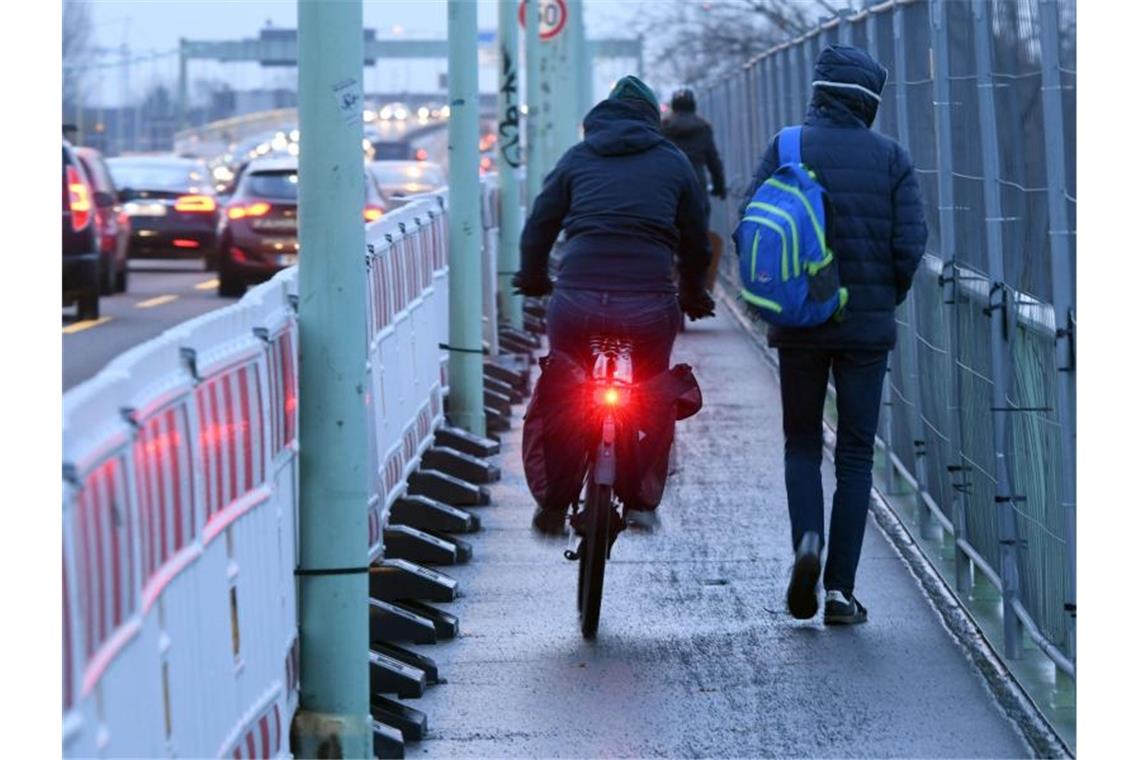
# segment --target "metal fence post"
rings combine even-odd
[[[1058,375],[1057,410],[1062,433],[1062,506],[1066,514],[1068,578],[1066,584],[1065,608],[1069,616],[1067,654],[1076,662],[1076,562],[1075,557],[1076,535],[1076,427],[1076,375],[1075,248],[1069,244],[1073,233],[1065,196],[1067,183],[1065,159],[1066,139],[1062,109],[1056,0],[1039,0],[1038,15],[1041,25],[1042,95],[1048,189],[1050,260],[1052,275],[1052,296],[1057,332],[1055,352]]]
[[[518,50],[517,4],[511,0],[499,0],[500,71],[499,76],[499,121],[497,133],[498,159],[498,173],[500,208],[498,258],[498,295],[501,305],[500,312],[505,315],[508,325],[518,330],[523,329],[522,297],[512,294],[510,279],[519,268],[520,202],[520,191],[517,171],[521,164],[519,127]]]
[[[950,305],[952,322],[950,331],[952,454],[956,461],[950,468],[962,480],[956,489],[953,519],[956,534],[955,559],[957,589],[963,593],[971,586],[970,563],[958,544],[970,541],[966,515],[969,505],[964,495],[968,473],[961,452],[961,391],[957,364],[960,354],[960,327],[956,310],[961,308],[956,267],[956,238],[954,224],[954,195],[952,169],[952,153],[948,43],[947,32],[941,18],[946,12],[941,0],[932,0],[929,8],[933,54],[931,75],[934,93],[938,179],[938,203],[940,235],[944,273],[949,270],[950,276],[942,278],[944,289],[944,303]],[[901,38],[895,50],[905,50],[904,7],[895,7],[895,34]]]
[[[478,163],[478,85],[476,4],[461,0],[448,0],[448,81],[450,112],[448,131],[450,178],[448,225],[450,282],[449,287],[450,415],[457,426],[478,435],[485,434],[483,366],[483,320],[481,198]]]
[[[991,282],[989,307],[992,385],[993,434],[995,461],[995,508],[998,512],[998,533],[1000,544],[1000,576],[1002,580],[1004,652],[1011,659],[1020,658],[1022,646],[1022,626],[1012,604],[1020,595],[1018,556],[1020,550],[1014,504],[1019,497],[1012,493],[1007,437],[1010,408],[1008,397],[1008,385],[1010,374],[1010,349],[1008,332],[1013,322],[1015,305],[1005,282],[1004,261],[1002,254],[1001,201],[998,183],[998,140],[992,76],[992,31],[988,0],[973,0],[975,59],[976,57],[980,143],[983,165],[987,267]]]
[[[775,86],[773,93],[775,97],[774,109],[777,124],[772,133],[773,135],[788,124],[789,117],[786,111],[786,101],[785,64],[782,51],[778,50],[771,57],[773,62]]]
[[[368,594],[368,536],[367,512],[369,471],[366,384],[366,304],[362,210],[364,176],[361,168],[363,51],[362,1],[331,3],[301,0],[298,5],[299,122],[301,131],[299,225],[304,256],[299,271],[300,304],[299,425],[303,446],[300,456],[299,558],[301,707],[295,726],[298,756],[315,757],[338,751],[350,758],[371,754],[372,736],[369,702]]]

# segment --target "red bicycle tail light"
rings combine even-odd
[[[384,215],[384,210],[377,206],[366,206],[363,211],[363,215],[366,222],[371,222],[379,219]]]
[[[620,400],[620,395],[617,389],[613,388],[607,388],[603,394],[603,400],[606,405],[613,406],[618,404]]]
[[[69,166],[66,171],[67,175],[69,195],[69,203],[71,214],[71,223],[74,231],[79,231],[87,227],[92,218],[92,212],[91,195],[87,184],[83,181],[75,167]]]
[[[184,195],[177,199],[175,205],[175,210],[181,212],[212,212],[216,210],[216,201],[212,196],[202,195]]]

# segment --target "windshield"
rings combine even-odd
[[[398,163],[388,164],[380,163],[370,166],[371,172],[381,186],[405,186],[412,185],[427,188],[434,188],[445,184],[442,168],[436,165],[417,163]]]
[[[298,176],[296,170],[280,170],[276,171],[263,171],[247,174],[244,178],[244,191],[246,195],[270,199],[279,199],[296,201],[298,197]]]
[[[166,164],[160,163],[134,163],[110,159],[108,163],[115,185],[121,189],[170,191],[175,192],[209,193],[210,187],[206,173],[200,167],[177,163]]]

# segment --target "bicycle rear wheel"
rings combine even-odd
[[[612,507],[612,486],[595,484],[591,478],[588,485],[586,505],[586,517],[587,529],[579,548],[579,606],[582,634],[587,639],[593,639],[596,634],[600,613],[605,567],[610,540],[609,530]]]

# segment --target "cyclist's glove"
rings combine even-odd
[[[546,272],[535,273],[520,271],[512,275],[511,284],[514,289],[514,294],[530,297],[540,297],[548,295],[553,292],[553,284]]]
[[[703,318],[715,316],[715,302],[702,285],[698,283],[694,285],[683,285],[679,295],[680,306],[684,314],[688,316],[690,320],[695,321]]]

